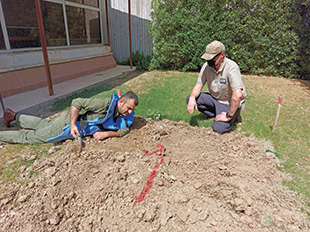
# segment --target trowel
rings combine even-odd
[[[85,130],[87,126],[87,122],[85,122],[82,118],[80,121],[80,126],[82,131],[81,132],[78,136],[78,144],[79,152],[83,151],[82,150],[82,143],[83,131]]]

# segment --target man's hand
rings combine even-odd
[[[95,132],[93,135],[93,137],[96,139],[94,140],[100,141],[98,140],[103,140],[110,137],[118,137],[119,135],[120,134],[116,131],[106,131],[102,132]]]
[[[198,112],[198,109],[196,99],[199,95],[203,87],[203,85],[197,84],[196,84],[192,90],[188,103],[187,108],[187,110],[191,116],[192,112],[193,114],[193,112],[195,108]]]
[[[223,112],[217,115],[216,116],[214,120],[215,121],[220,121],[227,122],[231,120],[231,118],[228,118],[226,114],[228,113],[225,112]]]
[[[232,115],[234,115],[237,111],[240,104],[240,102],[242,98],[242,89],[237,89],[232,92],[231,102],[229,110],[229,114]],[[227,122],[231,120],[231,118],[228,118],[226,112],[223,112],[217,115],[216,116],[214,120],[216,121],[220,121]]]
[[[77,135],[81,134],[80,133],[77,127],[76,128],[76,123],[80,110],[75,107],[76,106],[71,105],[70,114],[70,132],[72,136],[76,139],[77,139]]]
[[[76,125],[71,126],[70,124],[70,132],[72,136],[76,139],[77,139],[77,135],[81,134],[80,133],[80,132],[77,127]]]
[[[187,106],[187,110],[190,115],[193,113],[195,107],[196,110],[198,110],[196,100],[194,98],[190,98]]]

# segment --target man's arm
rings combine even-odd
[[[199,95],[203,87],[203,85],[197,84],[196,84],[192,90],[188,103],[187,108],[187,112],[188,110],[189,114],[192,114],[194,110],[194,107],[197,111],[198,110],[197,106],[196,99]]]
[[[230,105],[230,107],[229,112],[228,110],[229,115],[234,116],[240,104],[240,102],[242,98],[242,89],[237,89],[233,91],[232,94]],[[214,120],[217,121],[222,121],[227,122],[231,120],[231,118],[228,118],[226,114],[226,112],[223,112],[217,115],[216,116]]]
[[[102,132],[95,132],[93,135],[93,137],[97,140],[103,140],[110,137],[119,137],[120,135],[118,131],[106,131]]]
[[[71,104],[70,115],[70,132],[72,136],[76,139],[77,139],[77,134],[79,135],[80,133],[76,125],[76,123],[80,110],[74,106],[72,105]]]

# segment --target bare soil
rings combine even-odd
[[[33,165],[21,171],[26,179],[29,173],[38,173],[33,182],[19,188],[11,186],[11,190],[0,196],[0,231],[96,231],[163,231],[167,232],[188,231],[309,231],[310,225],[306,214],[301,211],[302,204],[297,195],[283,186],[281,182],[290,177],[277,170],[279,162],[274,154],[267,152],[262,142],[257,141],[254,137],[246,137],[236,132],[220,135],[207,128],[193,127],[185,123],[166,120],[158,121],[136,117],[131,133],[121,138],[113,138],[98,142],[90,138],[84,138],[84,146],[82,152],[78,152],[77,141],[67,141],[63,144],[53,146],[49,151],[50,157],[36,160]],[[32,154],[21,154],[26,159],[30,159]]]

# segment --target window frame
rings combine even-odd
[[[103,13],[104,7],[103,1],[108,1],[106,0],[98,0],[99,6],[100,7],[96,7],[82,4],[68,1],[64,0],[41,0],[41,1],[54,3],[63,5],[62,6],[63,13],[64,19],[65,31],[66,35],[66,39],[67,45],[61,46],[48,46],[49,49],[53,49],[70,48],[78,47],[93,46],[104,45],[108,44],[108,41],[104,41],[104,37],[105,37],[103,33],[104,29],[104,22],[103,18],[105,14]],[[70,38],[67,20],[66,10],[66,6],[71,6],[94,11],[99,12],[100,21],[99,19],[100,27],[100,29],[101,43],[94,44],[72,45],[70,43]],[[0,21],[2,29],[3,37],[4,37],[5,49],[0,50],[0,54],[5,53],[17,51],[32,51],[41,50],[41,47],[16,48],[12,49],[10,45],[7,29],[2,6],[1,0],[0,1]],[[106,26],[107,28],[108,26],[108,21]]]

